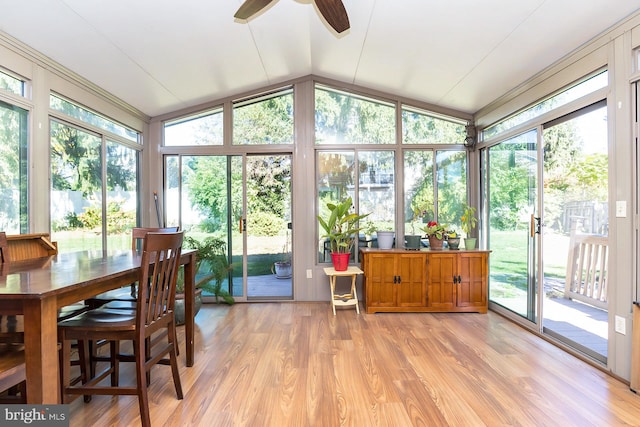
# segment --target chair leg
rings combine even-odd
[[[144,340],[141,341],[137,340],[133,342],[135,349],[136,379],[138,391],[138,398],[141,421],[142,427],[151,427],[148,399],[147,386],[146,352],[145,351],[146,344]]]
[[[68,340],[66,340],[63,332],[59,331],[58,335],[60,340],[62,344],[62,348],[59,352],[59,359],[61,394],[61,399],[63,404],[68,403],[68,399],[66,393],[66,388],[70,386],[71,355],[70,357],[71,349],[71,342]]]
[[[89,375],[91,370],[90,366],[91,362],[89,340],[78,340],[78,347],[79,361],[81,372],[81,378],[82,384],[86,384],[94,375]],[[86,404],[91,401],[92,397],[91,395],[84,395],[83,399]],[[69,367],[71,363],[69,359]]]
[[[182,390],[177,361],[177,342],[175,339],[176,334],[176,330],[175,323],[168,326],[170,330],[168,336],[171,343],[172,341],[172,347],[170,351],[170,362],[173,378],[174,384],[176,391],[177,397],[179,400],[183,399],[183,392]]]
[[[116,387],[119,385],[119,349],[120,351],[119,341],[114,340],[110,342],[110,363],[112,371],[111,374],[111,386]]]

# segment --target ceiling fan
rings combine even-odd
[[[341,0],[314,0],[320,12],[327,22],[337,33],[341,33],[350,28],[349,19],[345,8]],[[270,4],[274,0],[245,0],[233,17],[246,20]]]

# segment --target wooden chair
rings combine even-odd
[[[0,232],[0,262],[2,263],[6,263],[10,262],[10,257],[8,247],[8,243],[5,232]]]
[[[139,281],[149,285],[139,287],[135,312],[100,308],[94,309],[68,320],[59,323],[59,336],[63,344],[61,366],[61,377],[63,402],[68,402],[68,395],[138,395],[142,426],[147,427],[151,426],[148,406],[147,381],[150,370],[154,365],[165,362],[168,355],[178,399],[182,399],[183,395],[179,375],[176,352],[177,344],[175,340],[176,332],[174,310],[176,281],[183,236],[182,232],[174,233],[148,233],[144,241]],[[81,367],[84,377],[84,384],[71,387],[69,377],[71,340],[78,340],[84,349],[81,354],[88,354],[87,342],[91,341],[106,340],[116,344],[112,346],[110,366],[91,380],[86,380],[89,369],[89,358],[84,356]],[[119,376],[118,343],[123,340],[132,341],[135,358],[136,386],[119,386]],[[109,374],[111,378],[111,388],[102,384]]]
[[[97,308],[105,304],[112,303],[109,308],[122,309],[135,309],[136,291],[136,283],[129,286],[105,292],[85,301],[92,308]],[[132,230],[132,250],[138,250],[142,248],[142,243],[145,237],[148,232],[163,233],[179,232],[179,227],[166,227],[162,228],[144,227],[134,227]]]
[[[25,388],[26,374],[24,352],[24,346],[20,345],[18,346],[11,344],[0,344],[0,392],[2,392],[0,396],[0,403],[4,404],[9,403],[26,403],[26,386]]]

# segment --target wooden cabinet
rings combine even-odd
[[[426,303],[425,282],[425,259],[421,254],[403,253],[392,253],[385,251],[380,251],[366,256],[362,263],[362,268],[368,276],[366,280],[366,293],[367,309],[381,309],[368,312],[381,311],[410,311],[405,309],[413,307],[424,307]]]
[[[474,311],[486,313],[488,305],[488,253],[483,251],[442,251],[441,253],[431,252],[427,257],[428,282],[427,287],[428,297],[428,306],[443,311]]]
[[[409,251],[402,249],[383,250],[366,248],[361,251],[361,267],[364,272],[364,284],[365,306],[368,313],[383,312],[479,312],[486,313],[488,305],[488,251],[451,251],[447,250],[439,251],[422,250],[418,251]]]

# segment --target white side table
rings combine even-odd
[[[356,279],[359,274],[363,274],[363,272],[360,268],[353,266],[349,266],[347,270],[343,271],[337,271],[332,267],[328,267],[324,268],[324,272],[329,278],[330,283],[332,308],[334,316],[336,315],[335,306],[348,306],[355,305],[356,311],[359,315],[360,313],[356,289]],[[336,281],[337,277],[341,277],[344,276],[351,277],[351,289],[350,293],[342,294],[335,294]]]

